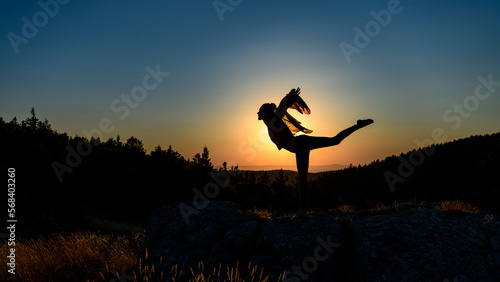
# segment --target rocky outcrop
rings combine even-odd
[[[378,211],[363,211],[346,214],[339,212],[310,213],[305,216],[296,218],[284,217],[269,219],[261,218],[255,213],[241,210],[236,204],[224,202],[211,202],[201,205],[197,203],[186,203],[160,207],[152,213],[146,239],[146,243],[151,263],[155,265],[155,273],[169,273],[174,265],[181,269],[198,268],[198,261],[203,261],[205,269],[210,269],[220,264],[235,267],[239,261],[241,272],[245,272],[249,263],[263,268],[270,281],[276,281],[286,273],[284,281],[477,281],[500,281],[500,228],[499,217],[491,213],[448,213],[435,210],[433,205],[405,205]]]
[[[495,240],[492,235],[498,236],[498,222],[493,230],[484,213],[464,216],[456,214],[452,215],[427,208],[420,208],[387,215],[357,216],[353,223],[353,231],[358,261],[358,271],[365,280],[374,281],[393,278],[399,281],[442,281],[446,280],[471,281],[494,281],[500,279],[500,253],[491,246]]]

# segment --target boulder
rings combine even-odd
[[[257,218],[255,214],[241,211],[237,204],[222,202],[209,202],[202,210],[191,202],[180,205],[169,205],[161,207],[155,210],[150,217],[150,223],[146,238],[146,246],[152,264],[158,267],[161,259],[162,270],[166,273],[170,273],[171,267],[175,265],[182,269],[196,268],[200,260],[209,266],[223,262],[243,261],[250,256],[243,251],[250,249],[256,239]],[[190,214],[185,211],[198,211]]]
[[[411,210],[385,215],[355,216],[352,224],[359,276],[364,281],[446,281],[492,281],[499,278],[498,273],[499,265],[493,261],[496,255],[489,245],[489,236],[481,221],[485,214],[468,215],[464,217],[459,217],[427,208],[417,208]]]
[[[237,267],[244,278],[250,276],[249,266],[258,266],[271,281],[440,281],[500,281],[500,226],[498,214],[483,212],[475,214],[437,211],[434,204],[426,205],[407,205],[393,206],[383,210],[358,211],[346,214],[339,212],[318,212],[295,218],[288,217],[262,218],[250,211],[243,211],[237,204],[225,202],[211,202],[201,205],[197,203],[185,203],[160,207],[151,214],[149,228],[146,235],[146,242],[150,263],[155,266],[155,273],[169,274],[173,266],[182,269],[186,279],[191,269],[197,270],[202,260],[205,271],[217,267]],[[193,212],[186,218],[186,210]]]

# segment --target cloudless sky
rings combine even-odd
[[[104,140],[119,135],[123,141],[132,136],[141,139],[149,152],[158,144],[167,149],[169,145],[187,158],[208,146],[214,164],[265,165],[289,165],[295,163],[294,155],[277,149],[267,136],[265,124],[257,120],[257,111],[263,102],[278,102],[292,88],[299,87],[312,112],[309,116],[290,112],[317,136],[332,136],[362,118],[372,118],[376,123],[355,133],[338,146],[312,152],[310,165],[347,164],[364,164],[418,147],[416,140],[432,139],[432,132],[439,127],[443,133],[438,143],[478,134],[500,132],[500,1],[367,1],[264,1],[260,0],[180,1],[70,1],[64,5],[54,0],[28,1],[7,0],[0,3],[1,32],[0,51],[0,116],[9,121],[15,116],[20,120],[28,117],[31,107],[35,107],[38,118],[47,118],[56,131],[82,136],[83,132],[98,129],[102,119],[110,119],[113,130],[102,135]],[[148,79],[149,85],[156,84],[133,108],[120,100],[142,85],[149,68],[170,74],[159,81]],[[494,82],[480,88],[480,99],[474,95],[480,82],[478,76]],[[346,56],[340,47],[342,43],[357,51]],[[128,107],[129,114],[116,110],[117,106]],[[382,23],[376,23],[373,13],[381,15]]]

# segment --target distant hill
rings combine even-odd
[[[495,134],[474,136],[424,148],[419,148],[397,156],[391,156],[382,161],[377,160],[368,165],[348,168],[333,172],[319,173],[317,178],[311,182],[311,197],[314,202],[314,206],[326,208],[341,204],[348,204],[361,208],[372,208],[379,203],[388,205],[395,201],[405,202],[410,201],[425,202],[431,202],[457,199],[469,203],[492,210],[497,211],[500,200],[500,132]]]
[[[400,202],[433,202],[457,199],[490,210],[497,211],[500,198],[500,132],[489,135],[474,136],[428,147],[415,149],[397,156],[390,156],[381,161],[377,160],[368,165],[347,167],[339,170],[309,174],[309,197],[312,209],[333,209],[343,205],[350,205],[356,209],[370,209],[382,205],[389,205]],[[282,170],[286,182],[280,185],[279,170],[259,171],[243,170],[240,178],[233,182],[231,186],[238,196],[230,199],[247,207],[262,205],[267,208],[284,211],[296,209],[298,198],[297,171]],[[270,180],[266,183],[264,175]]]
[[[280,169],[292,171],[297,171],[296,165],[263,165],[259,166],[255,165],[249,165],[245,166],[243,165],[244,166],[239,166],[239,169],[245,171],[265,171],[278,170]],[[338,170],[348,167],[348,165],[334,164],[330,164],[332,165],[327,165],[309,166],[309,172],[313,173]]]
[[[145,221],[155,207],[178,202],[199,201],[204,199],[234,202],[246,208],[265,208],[280,212],[295,212],[298,206],[297,172],[289,170],[257,171],[241,171],[227,170],[232,174],[228,184],[213,176],[225,174],[224,169],[214,168],[207,148],[188,159],[169,147],[164,149],[158,146],[151,152],[146,152],[141,141],[133,136],[122,140],[119,136],[101,140],[72,137],[52,129],[48,120],[39,120],[33,108],[30,117],[20,121],[15,118],[8,122],[0,118],[0,169],[16,168],[16,206],[23,207],[16,210],[16,217],[24,223],[17,232],[24,233],[47,233],[57,230],[69,230],[87,228],[96,218],[106,220]],[[309,179],[309,197],[312,209],[335,209],[342,205],[350,205],[356,209],[372,208],[397,202],[417,201],[436,202],[456,199],[496,212],[500,201],[500,132],[491,135],[475,136],[409,152],[365,165],[327,172],[311,173]],[[7,209],[7,201],[2,206]]]

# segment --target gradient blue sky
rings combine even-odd
[[[500,132],[500,86],[495,86],[489,97],[470,105],[466,118],[455,112],[454,105],[462,105],[467,97],[474,95],[480,76],[500,82],[500,1],[399,1],[400,12],[392,15],[390,20],[349,63],[338,45],[344,42],[354,46],[355,26],[363,29],[373,18],[371,11],[379,12],[398,1],[267,1],[245,0],[224,13],[222,22],[212,1],[70,1],[59,8],[26,44],[20,43],[17,55],[9,39],[10,32],[23,37],[23,16],[30,21],[44,9],[35,1],[7,1],[0,3],[1,32],[0,53],[0,116],[6,120],[26,118],[34,106],[39,118],[48,118],[55,130],[73,135],[83,135],[82,131],[96,129],[103,118],[110,118],[115,129],[103,135],[105,139],[120,135],[123,141],[132,135],[142,140],[149,151],[159,144],[164,148],[170,145],[186,157],[191,157],[205,146],[210,149],[213,163],[219,165],[224,161],[246,165],[294,165],[294,155],[284,151],[278,151],[265,135],[265,126],[257,120],[256,111],[264,101],[277,103],[292,88],[299,86],[312,111],[310,117],[293,114],[318,136],[331,136],[362,118],[374,118],[375,124],[356,133],[338,146],[311,153],[311,165],[344,164],[363,164],[417,147],[415,139],[431,138],[433,129],[440,128],[445,132],[447,141],[475,134]],[[112,102],[142,83],[147,66],[171,73],[123,119],[111,109]],[[442,117],[450,109],[447,120]]]

